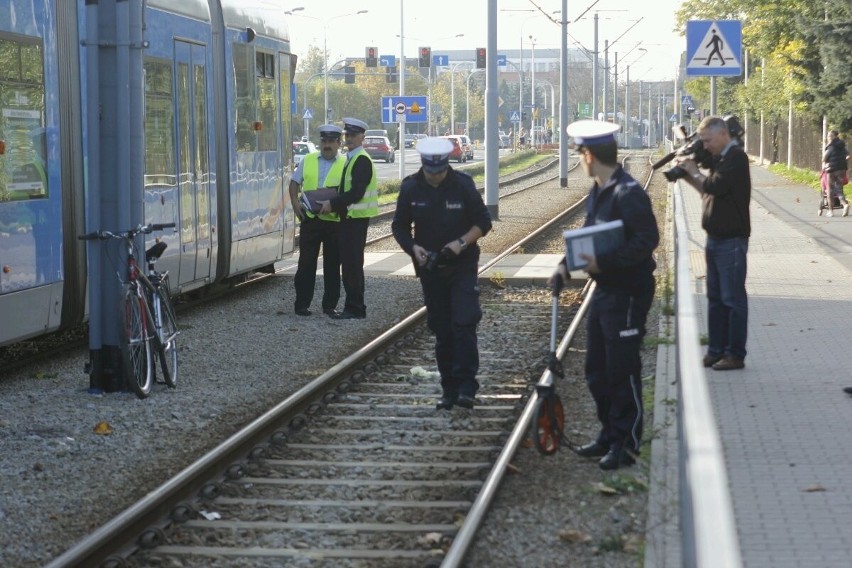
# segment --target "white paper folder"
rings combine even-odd
[[[578,270],[587,267],[587,262],[579,255],[600,256],[611,252],[624,245],[624,228],[622,219],[566,231],[563,234],[566,245],[566,261],[568,270]]]

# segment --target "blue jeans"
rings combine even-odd
[[[745,285],[747,266],[748,238],[741,237],[725,238],[716,238],[708,236],[706,240],[705,255],[707,271],[706,283],[707,287],[709,341],[708,354],[715,356],[730,355],[744,359],[747,353],[746,349],[748,314],[748,303]]]

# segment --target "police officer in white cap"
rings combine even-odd
[[[618,163],[615,133],[620,127],[609,123],[583,119],[567,126],[567,134],[573,138],[583,169],[594,181],[586,202],[585,226],[622,219],[624,227],[624,245],[609,254],[581,255],[588,263],[585,269],[596,285],[587,319],[587,345],[585,368],[587,383],[596,405],[601,428],[595,441],[574,449],[582,457],[598,457],[600,469],[610,470],[634,463],[639,452],[643,429],[643,419],[640,348],[646,331],[645,322],[654,294],[655,281],[653,274],[656,265],[652,255],[659,241],[657,224],[649,197],[643,189]],[[549,282],[554,287],[568,281],[569,276],[564,257]]]
[[[468,409],[473,407],[479,384],[476,378],[479,368],[476,328],[481,318],[477,270],[480,251],[476,241],[491,230],[491,217],[471,177],[449,167],[449,156],[454,144],[445,138],[423,138],[416,145],[422,164],[420,170],[404,179],[400,189],[392,229],[395,238],[404,251],[413,258],[415,271],[421,282],[428,315],[427,322],[436,337],[435,353],[443,392],[436,409],[450,409],[455,405]]]
[[[345,141],[348,149],[340,188],[338,196],[328,201],[321,202],[323,213],[335,211],[340,217],[339,244],[343,284],[346,295],[343,312],[334,316],[337,319],[362,319],[366,317],[364,265],[364,251],[370,218],[379,214],[377,179],[374,165],[368,153],[363,149],[362,145],[368,125],[359,119],[351,118],[343,118]]]
[[[298,196],[299,189],[314,202],[313,195],[319,194],[321,189],[337,189],[341,182],[346,157],[339,154],[342,133],[342,129],[332,123],[319,126],[320,150],[306,155],[292,174],[289,191],[295,214],[300,218],[299,255],[298,266],[294,281],[296,293],[294,307],[296,315],[311,316],[310,308],[314,292],[318,257],[322,247],[323,259],[323,276],[324,286],[322,302],[322,311],[332,317],[337,314],[336,309],[340,296],[340,260],[338,238],[339,216],[334,212],[320,213],[304,209]]]

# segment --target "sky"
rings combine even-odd
[[[400,54],[400,28],[403,32],[406,57],[416,58],[420,46],[430,46],[434,56],[443,49],[471,49],[487,46],[487,0],[283,0],[278,4],[285,10],[301,7],[290,19],[291,46],[296,54],[312,45],[322,48],[325,37],[330,60],[334,62],[345,57],[363,57],[366,46],[377,46],[381,55]],[[568,0],[568,48],[578,48],[577,44],[594,52],[594,13],[598,14],[598,49],[603,58],[604,40],[610,40],[610,65],[618,52],[620,75],[623,79],[626,66],[630,66],[630,80],[656,81],[673,79],[680,55],[686,48],[686,38],[673,31],[675,11],[683,0],[656,0],[649,2],[630,0]],[[559,49],[561,26],[548,20],[545,13],[560,23],[562,14],[551,14],[562,8],[562,0],[498,0],[498,49],[520,49],[522,40],[526,58],[531,47],[530,34],[534,38],[536,47]],[[359,10],[368,10],[364,14],[352,15]]]

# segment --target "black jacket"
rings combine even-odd
[[[609,254],[596,256],[596,261],[601,273],[590,275],[603,290],[630,292],[638,286],[643,286],[656,268],[656,264],[653,258],[653,251],[659,243],[659,233],[650,198],[640,185],[619,166],[602,188],[595,184],[590,191],[586,204],[586,213],[585,226],[621,219],[624,223],[625,237],[624,246]]]
[[[749,209],[751,185],[748,157],[740,146],[735,144],[729,147],[723,156],[716,159],[710,169],[711,174],[703,183],[702,201],[703,205],[702,226],[709,236],[716,238],[749,237],[751,229]]]
[[[844,141],[839,138],[834,138],[825,148],[823,157],[823,161],[826,166],[826,171],[831,172],[847,170],[847,157],[848,153]]]
[[[467,174],[449,168],[446,177],[437,188],[428,184],[421,170],[405,178],[402,182],[391,230],[396,240],[405,252],[412,256],[412,248],[415,243],[432,252],[438,252],[447,244],[461,237],[474,225],[479,226],[484,236],[493,227],[490,214],[471,177]],[[474,243],[461,252],[457,262],[479,262],[479,246]]]

